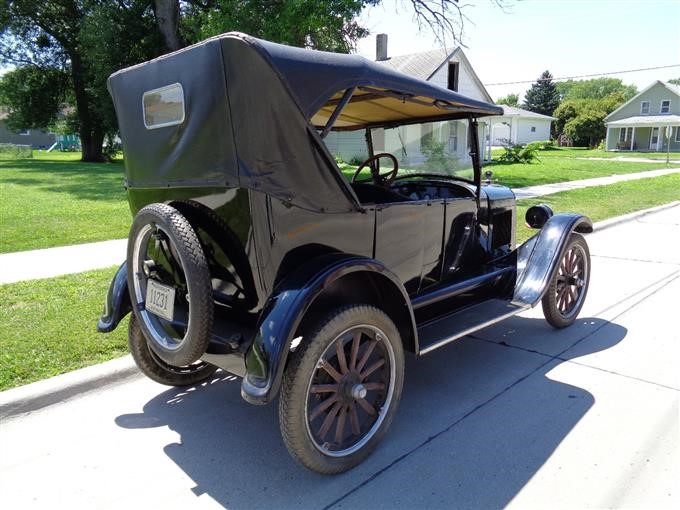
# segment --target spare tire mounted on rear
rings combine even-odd
[[[128,282],[133,308],[145,337],[154,353],[165,362],[175,366],[189,365],[199,359],[206,350],[210,340],[213,321],[213,308],[212,287],[208,265],[196,233],[187,220],[178,210],[168,205],[158,203],[149,205],[140,210],[133,221],[129,237],[127,258]]]

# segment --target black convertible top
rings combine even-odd
[[[109,78],[108,85],[116,109],[125,155],[127,185],[131,187],[243,187],[258,190],[306,209],[329,212],[347,211],[356,208],[355,197],[319,137],[318,129],[359,129],[369,127],[502,114],[502,109],[406,75],[358,56],[301,49],[261,40],[239,33],[227,33],[142,64],[116,72]],[[170,94],[163,104],[170,107],[169,123],[161,112],[156,124],[152,123],[164,89]],[[338,104],[345,106],[337,119],[332,115]]]

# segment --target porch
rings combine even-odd
[[[669,150],[675,152],[680,150],[680,116],[674,115],[665,115],[661,116],[640,116],[623,119],[607,123],[607,132],[605,144],[605,150],[610,151],[664,152]]]

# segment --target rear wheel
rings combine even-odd
[[[146,338],[142,332],[137,318],[133,313],[130,318],[128,329],[128,341],[131,354],[138,368],[149,378],[159,383],[171,386],[188,386],[197,384],[211,377],[218,368],[201,360],[185,366],[173,366],[163,361],[150,349]]]
[[[590,255],[587,243],[581,235],[574,233],[570,238],[563,257],[542,300],[542,306],[545,318],[554,328],[565,328],[574,322],[584,303],[589,284],[590,274]]]
[[[128,242],[128,282],[134,312],[139,320],[139,325],[154,353],[164,362],[174,366],[188,365],[199,359],[206,349],[210,340],[213,321],[214,306],[209,268],[199,240],[187,219],[174,208],[164,204],[152,204],[140,210],[133,221]]]
[[[404,358],[400,335],[392,320],[383,312],[375,307],[360,305],[336,310],[312,328],[310,335],[303,335],[303,344],[292,354],[284,376],[279,405],[279,416],[282,435],[287,448],[294,458],[311,470],[326,474],[343,472],[362,462],[377,446],[392,422],[401,396],[404,373]]]

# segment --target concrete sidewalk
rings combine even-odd
[[[579,319],[569,328],[554,331],[544,321],[539,307],[471,335],[419,359],[408,356],[404,394],[393,426],[375,453],[356,469],[339,476],[318,476],[294,464],[279,437],[276,405],[251,406],[241,401],[239,380],[220,371],[214,380],[193,388],[166,388],[142,377],[129,377],[97,387],[61,403],[0,421],[0,493],[7,508],[228,508],[232,509],[343,508],[361,509],[460,508],[479,510],[502,508],[679,508],[678,422],[680,333],[677,327],[677,297],[680,292],[680,205],[617,223],[617,218],[587,237],[592,257],[591,287]]]
[[[625,174],[620,174],[602,177],[580,180],[555,183],[513,189],[517,199],[535,198],[536,197],[582,188],[614,184],[620,182],[649,178],[678,173],[680,173],[680,167],[654,170]]]
[[[127,239],[115,240],[12,253],[0,254],[0,284],[51,277],[120,265],[126,258]],[[531,198],[587,187],[605,185],[620,182],[660,176],[680,172],[680,167],[647,171],[627,174],[519,188],[512,190],[518,199]]]

